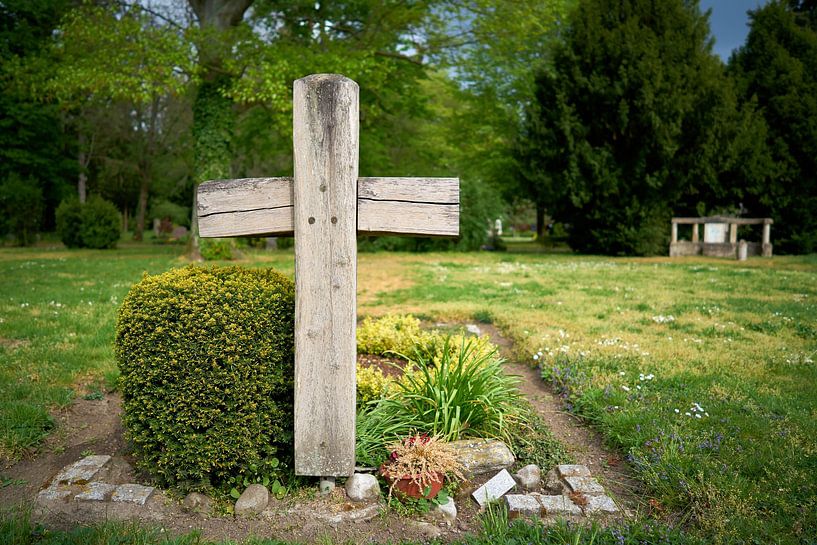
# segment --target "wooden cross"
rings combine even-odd
[[[202,237],[294,235],[295,239],[295,474],[327,477],[352,475],[355,463],[356,343],[356,233],[454,237],[459,235],[459,180],[455,178],[358,178],[358,137],[359,127],[358,84],[340,75],[316,74],[293,82],[294,178],[259,178],[209,181],[200,185],[197,193],[199,232]]]

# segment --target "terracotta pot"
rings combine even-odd
[[[417,499],[423,498],[428,499],[433,499],[443,487],[445,477],[443,473],[437,473],[427,486],[428,490],[428,494],[423,494],[424,490],[415,482],[409,477],[396,479],[390,474],[386,465],[380,467],[380,473],[388,483],[399,496]]]

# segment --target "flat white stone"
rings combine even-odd
[[[119,485],[113,493],[111,500],[114,502],[125,502],[134,503],[138,505],[144,505],[155,489],[154,487],[145,486],[137,484],[130,484],[125,484]]]
[[[84,484],[91,481],[94,477],[111,458],[109,455],[95,455],[88,456],[66,467],[55,477],[54,482],[58,484]]]
[[[542,506],[537,497],[531,495],[517,494],[509,494],[504,497],[510,518],[515,518],[521,516],[538,516],[542,510]]]
[[[582,513],[580,507],[573,503],[568,497],[560,495],[542,495],[537,497],[546,515],[581,515]]]
[[[512,476],[507,470],[503,469],[483,485],[474,491],[472,495],[479,505],[483,507],[488,503],[496,500],[515,487],[516,483]]]
[[[481,330],[478,325],[472,324],[466,324],[465,328],[467,332],[477,336],[479,336],[482,334]]]
[[[37,499],[40,500],[50,501],[61,500],[70,497],[73,493],[68,487],[64,488],[55,483],[45,489],[41,490],[38,494]]]
[[[589,470],[586,466],[577,464],[564,464],[562,465],[558,465],[556,469],[560,477],[564,478],[569,477],[591,477],[591,474]]]
[[[82,486],[83,491],[73,497],[77,500],[84,501],[105,501],[109,495],[111,495],[116,488],[116,485],[94,481]]]
[[[436,505],[433,510],[433,513],[441,518],[449,524],[453,524],[456,520],[457,516],[457,508],[453,497],[449,497],[447,502],[442,504]]]
[[[611,497],[604,495],[598,496],[587,496],[587,505],[585,505],[585,512],[589,514],[605,513],[610,514],[619,512],[619,509]]]
[[[571,492],[578,492],[588,496],[604,495],[604,489],[600,483],[595,478],[581,477],[567,477],[563,479]]]

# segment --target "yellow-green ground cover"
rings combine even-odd
[[[646,484],[656,510],[688,522],[690,530],[717,541],[810,542],[817,530],[817,257],[779,257],[738,262],[703,259],[624,259],[526,254],[382,254],[359,255],[359,315],[409,312],[433,320],[490,320],[514,340],[518,358],[543,367],[544,377],[563,393],[568,408],[591,420],[612,446],[627,455]],[[114,381],[116,373],[111,346],[116,309],[132,283],[145,271],[155,273],[183,264],[177,249],[142,245],[115,251],[0,250],[0,455],[12,459],[36,444],[51,425],[47,411]],[[246,266],[271,266],[292,275],[291,252],[246,254]]]

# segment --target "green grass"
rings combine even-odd
[[[519,359],[543,365],[547,378],[563,389],[571,408],[591,421],[612,446],[629,455],[655,503],[668,519],[680,520],[694,533],[716,542],[814,542],[817,525],[817,326],[817,256],[752,259],[745,263],[711,259],[621,259],[532,254],[382,254],[359,255],[358,313],[366,316],[408,311],[431,319],[492,321],[514,340]],[[48,410],[107,382],[116,375],[111,349],[116,308],[129,287],[145,271],[158,272],[183,263],[176,258],[179,249],[143,245],[109,253],[0,249],[0,449],[12,458],[39,441],[49,428]],[[272,266],[292,275],[292,251],[248,254],[244,262],[250,266]],[[709,416],[684,416],[697,402]]]

